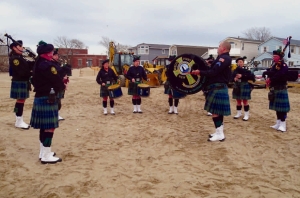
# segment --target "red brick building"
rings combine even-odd
[[[101,64],[103,61],[103,60],[107,59],[107,55],[92,55],[88,54],[88,49],[73,49],[63,48],[59,48],[59,52],[58,50],[60,56],[65,59],[68,59],[69,64],[72,65],[72,68],[80,68],[94,66],[101,66]]]

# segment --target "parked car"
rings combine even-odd
[[[255,71],[253,72],[255,76],[256,81],[264,81],[265,80],[262,76],[264,71],[267,71],[265,70],[257,70],[259,71]]]

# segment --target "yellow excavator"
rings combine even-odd
[[[124,78],[130,66],[132,65],[133,61],[134,54],[130,52],[116,52],[116,48],[114,42],[110,42],[109,45],[109,64],[110,66],[119,77],[120,79],[120,86],[125,87],[123,86],[128,87],[129,83],[128,79]],[[150,87],[157,87],[161,85],[162,83],[166,81],[166,76],[165,72],[166,72],[165,66],[161,66],[157,65],[155,66],[149,63],[146,63],[142,66],[145,68],[147,75],[148,81],[143,83],[146,83],[150,85]]]

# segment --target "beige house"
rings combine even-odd
[[[249,61],[255,57],[259,56],[258,47],[262,42],[263,41],[243,38],[237,37],[227,37],[227,38],[221,41],[220,42],[220,43],[226,41],[230,43],[231,44],[231,48],[230,55],[233,59],[240,57],[246,56],[247,57],[247,61]],[[213,54],[216,58],[217,54],[217,48],[212,48],[207,50],[209,51],[203,56],[202,57],[204,58],[210,54]]]

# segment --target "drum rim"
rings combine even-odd
[[[120,85],[118,84],[113,84],[115,85],[110,85],[108,88],[108,90],[112,90],[120,87]]]

